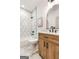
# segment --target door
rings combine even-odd
[[[46,46],[46,41],[43,39],[39,39],[39,53],[42,58],[42,59],[46,59],[46,49],[45,44]]]
[[[59,45],[57,44],[55,44],[55,59],[59,59]]]
[[[53,53],[55,53],[54,49],[55,51],[55,47],[54,43],[48,42],[46,43],[47,49],[47,59],[55,59],[55,54]]]

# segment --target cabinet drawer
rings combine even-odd
[[[46,34],[40,33],[39,34],[39,38],[42,38],[48,40],[50,39],[59,41],[59,36],[55,35]]]
[[[39,38],[47,39],[48,37],[48,35],[44,34],[39,34]]]

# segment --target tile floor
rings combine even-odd
[[[41,59],[41,58],[37,52],[36,54],[32,55],[29,59]]]
[[[32,51],[30,50],[27,51],[27,50],[21,48],[20,54],[21,52],[20,56],[27,56],[32,55],[28,58],[31,59],[41,59],[41,58],[38,53],[33,53],[35,54],[31,55]]]
[[[28,51],[28,52],[23,49],[21,49],[22,51],[21,52],[21,56],[25,56],[29,56],[29,57],[29,59],[41,59],[41,58],[38,53],[36,53],[30,56],[29,55],[33,52],[32,51]]]

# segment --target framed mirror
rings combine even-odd
[[[48,29],[52,26],[53,26],[57,29],[59,29],[59,4],[54,5],[52,8],[49,9],[47,14],[46,21],[46,29]]]

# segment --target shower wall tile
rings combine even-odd
[[[21,38],[25,37],[30,34],[31,34],[31,18],[30,20],[31,14],[30,13],[25,11],[21,9],[20,16],[20,36]]]

